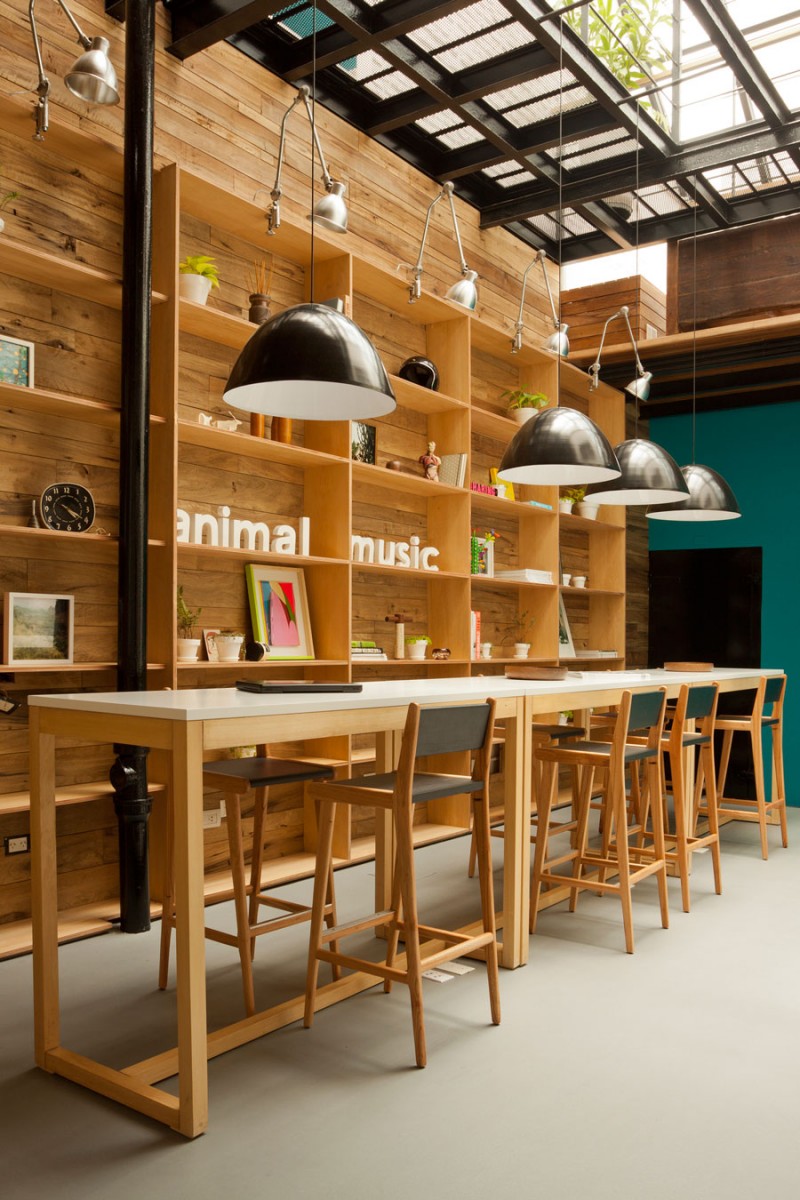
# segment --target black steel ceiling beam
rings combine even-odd
[[[542,0],[503,0],[504,8],[550,52],[556,64],[563,58],[563,64],[608,112],[614,115],[616,122],[639,141],[642,147],[658,158],[668,156],[675,152],[676,144],[648,113],[630,101],[630,92],[585,44],[575,31],[562,20],[552,20],[553,9]]]
[[[168,6],[171,20],[171,40],[166,49],[183,61],[205,49],[267,19],[287,6],[287,0],[190,0],[183,2],[173,0]]]
[[[687,176],[779,151],[800,144],[800,118],[795,117],[780,130],[760,129],[739,133],[724,139],[705,139],[681,150],[663,162],[642,162],[639,171],[640,187]],[[634,156],[628,156],[615,170],[600,174],[595,165],[580,172],[572,172],[570,179],[563,184],[563,202],[570,206],[631,189],[635,163]],[[554,191],[540,187],[528,189],[526,194],[493,206],[483,214],[481,224],[485,228],[550,210],[554,207]]]
[[[791,113],[766,72],[750,48],[746,39],[730,17],[722,0],[685,0],[687,5],[714,45],[740,85],[758,107],[767,123],[777,129],[790,120]]]

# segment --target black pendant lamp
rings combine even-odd
[[[387,373],[374,346],[360,327],[334,307],[314,302],[314,233],[313,176],[314,154],[317,144],[313,100],[309,110],[312,132],[311,163],[311,187],[312,193],[310,286],[311,302],[284,310],[260,325],[242,350],[234,366],[224,392],[226,402],[236,408],[255,413],[307,420],[358,420],[385,415],[395,409],[396,401]],[[312,80],[316,71],[316,4],[312,14]]]
[[[741,516],[741,511],[733,491],[725,479],[712,468],[696,463],[681,468],[688,490],[688,497],[678,504],[659,505],[649,509],[647,515],[649,519],[690,522],[731,520]]]
[[[515,483],[539,486],[579,486],[613,479],[619,476],[620,468],[610,443],[600,428],[587,415],[569,407],[557,406],[541,410],[522,425],[505,451],[498,472],[499,479]],[[563,108],[561,91],[559,97],[559,250],[558,261],[560,274],[561,256]],[[563,48],[559,44],[559,78],[563,78]],[[560,394],[561,352],[557,359],[557,389]],[[560,325],[553,309],[554,323],[560,330]],[[560,38],[563,32],[560,19],[559,24]]]
[[[741,516],[741,510],[732,489],[723,476],[713,469],[695,462],[696,440],[696,334],[697,330],[696,315],[697,273],[696,249],[697,239],[697,203],[695,178],[693,258],[693,308],[692,377],[692,463],[680,469],[690,494],[679,503],[659,504],[649,509],[646,516],[650,519],[689,522],[705,522],[731,520]]]

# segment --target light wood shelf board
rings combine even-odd
[[[45,528],[0,525],[0,546],[17,543],[28,543],[33,554],[38,546],[43,556],[65,561],[71,560],[78,554],[94,561],[107,562],[117,561],[118,539],[103,535],[93,534],[89,531],[82,533],[53,531]]]
[[[429,480],[421,473],[417,475],[402,471],[396,471],[360,462],[353,462],[352,467],[354,484],[361,484],[372,488],[377,487],[394,491],[419,495],[429,499],[435,499],[443,496],[464,496],[469,494],[466,488],[454,487]]]
[[[5,273],[52,290],[118,309],[122,307],[122,285],[120,277],[71,259],[16,242],[4,236],[0,241],[0,273]],[[152,297],[154,303],[163,303],[166,299],[165,294],[153,292]]]
[[[181,661],[177,663],[179,671],[192,670],[206,672],[220,672],[227,670],[243,671],[247,673],[261,671],[271,668],[280,668],[284,672],[293,667],[313,668],[330,667],[342,667],[348,665],[346,659],[292,659],[228,662],[213,662],[198,659],[197,661]]]
[[[498,441],[506,443],[510,442],[520,428],[517,422],[513,419],[483,408],[474,404],[471,409],[472,427],[473,432],[491,437]]]
[[[210,305],[205,305],[181,298],[179,306],[179,325],[181,332],[194,335],[215,343],[239,350],[245,345],[258,327],[242,317],[227,313]]]
[[[37,388],[28,388],[0,381],[0,405],[36,412],[44,415],[83,420],[105,427],[115,427],[119,420],[119,409],[108,403]]]
[[[196,556],[200,559],[207,558],[216,558],[221,563],[225,560],[281,565],[289,567],[312,567],[316,565],[324,565],[349,566],[349,560],[336,558],[268,553],[235,547],[226,547],[180,542],[177,545],[179,557],[185,559],[191,556]]]
[[[504,497],[490,495],[490,494],[470,491],[473,508],[491,512],[498,516],[502,513],[507,513],[517,517],[521,515],[552,519],[555,514],[554,508],[546,509],[517,500],[512,501]]]
[[[466,579],[470,577],[465,573],[445,571],[443,570],[433,571],[380,564],[353,561],[352,568],[354,573],[362,571],[420,579],[428,581],[438,579]]]
[[[353,259],[353,284],[356,295],[361,294],[404,316],[406,320],[420,325],[452,320],[457,316],[468,317],[472,315],[468,309],[424,290],[420,298],[415,303],[409,303],[409,288],[411,281],[411,273],[392,272],[366,260]]]
[[[555,583],[540,583],[518,580],[505,579],[489,576],[472,575],[470,578],[473,585],[478,587],[485,586],[489,588],[504,590],[527,589],[552,590],[559,586]]]
[[[57,674],[66,673],[91,672],[105,671],[116,668],[117,662],[76,662],[69,664],[51,662],[44,662],[40,665],[21,665],[0,663],[0,674],[12,674],[16,676],[30,674],[53,673]]]
[[[559,518],[566,532],[582,530],[588,532],[607,532],[625,533],[625,524],[613,524],[606,520],[586,518],[573,513],[559,513]]]
[[[559,585],[559,589],[563,594],[571,596],[579,596],[583,594],[599,596],[618,597],[624,597],[625,591],[618,590],[588,587],[579,588],[571,586]]]
[[[92,782],[56,788],[55,802],[57,807],[82,804],[113,796],[114,790],[109,782]],[[30,793],[21,791],[0,796],[0,815],[4,816],[16,813],[30,812]],[[152,795],[163,791],[163,785],[148,784],[148,793]]]
[[[356,667],[401,668],[425,667],[437,669],[442,669],[455,665],[460,666],[467,665],[470,660],[465,658],[452,657],[445,660],[438,660],[427,657],[421,660],[387,658],[387,660],[371,661],[372,660],[363,661],[358,658],[351,659],[351,666]]]
[[[413,411],[427,414],[460,410],[467,411],[469,406],[463,402],[444,393],[426,388],[397,376],[391,375],[390,379],[398,404]]]
[[[302,467],[326,467],[335,464],[347,469],[347,463],[337,456],[290,443],[283,443],[264,438],[253,437],[248,433],[223,430],[197,422],[181,419],[178,423],[179,443],[204,447],[212,451],[238,454],[283,465]]]

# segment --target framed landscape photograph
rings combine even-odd
[[[267,647],[266,660],[314,659],[314,651],[303,569],[273,565],[249,564],[245,567],[254,639]]]
[[[25,387],[34,387],[34,344],[11,337],[2,334],[0,338],[0,382]]]
[[[355,461],[376,465],[377,461],[377,427],[358,421],[351,421],[351,457]]]
[[[55,664],[70,664],[73,660],[74,596],[9,592],[5,594],[4,623],[4,660],[9,665],[42,665],[51,661]]]

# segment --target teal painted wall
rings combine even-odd
[[[649,521],[649,545],[652,550],[762,546],[763,556],[762,637],[762,666],[784,668],[788,675],[784,738],[788,803],[800,806],[800,753],[794,733],[800,721],[800,512],[792,497],[800,471],[800,402],[697,415],[696,429],[696,461],[720,471],[734,490],[743,516],[733,521],[692,523]],[[650,419],[650,438],[665,447],[682,466],[692,460],[692,424],[690,415]]]

